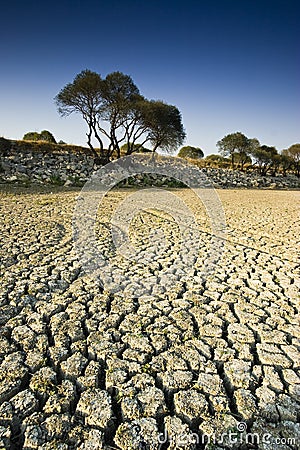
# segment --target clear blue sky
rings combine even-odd
[[[46,129],[52,132],[56,139],[85,146],[85,125],[78,115],[60,119],[52,99],[66,83],[72,81],[76,74],[87,68],[99,73],[104,77],[110,72],[118,70],[131,75],[143,95],[149,98],[160,99],[177,106],[181,112],[187,135],[186,144],[198,146],[207,154],[216,152],[216,142],[230,132],[241,131],[249,137],[257,137],[262,144],[273,145],[280,150],[300,141],[300,8],[298,0],[155,0],[102,1],[85,0],[35,1],[5,0],[1,2],[0,37],[0,136],[20,140],[25,132]]]

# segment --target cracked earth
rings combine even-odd
[[[86,273],[74,248],[72,234],[72,216],[80,191],[54,188],[16,188],[3,186],[0,196],[1,219],[0,370],[0,449],[7,449],[180,449],[299,449],[300,417],[299,235],[299,191],[218,190],[225,214],[227,233],[222,246],[223,252],[212,273],[204,278],[203,273],[211,238],[209,218],[190,190],[173,190],[195,214],[201,240],[197,258],[188,276],[183,275],[185,264],[184,254],[174,269],[172,261],[178,253],[177,226],[169,215],[155,210],[141,212],[132,220],[129,231],[131,242],[144,258],[134,262],[116,254],[107,224],[120,204],[133,190],[114,190],[105,199],[99,211],[96,229],[98,248],[109,258],[115,259],[110,281],[116,286],[126,273],[126,282],[119,293],[102,287],[98,279]],[[163,251],[156,255],[151,233],[154,228],[162,230],[165,236]],[[246,433],[268,434],[268,439],[246,442]],[[238,433],[238,442],[228,441],[229,430]],[[164,283],[164,277],[172,282],[171,287]],[[216,436],[215,442],[208,441],[208,436]]]

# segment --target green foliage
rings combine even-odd
[[[98,140],[100,147],[100,152],[103,153],[103,143],[98,133],[98,116],[102,106],[102,91],[103,81],[100,75],[89,70],[84,70],[74,77],[73,83],[68,83],[57,95],[54,99],[60,115],[63,116],[67,116],[73,113],[80,113],[88,126],[87,141],[89,147],[96,158],[98,155],[92,144],[92,135]]]
[[[43,141],[27,141],[22,140],[20,141],[14,141],[13,146],[15,151],[20,153],[23,151],[28,151],[42,153],[65,153],[65,152],[77,154],[82,153],[86,154],[90,154],[89,149],[84,147],[72,145],[61,145]]]
[[[205,166],[205,167],[220,168],[227,168],[229,167],[231,163],[230,159],[224,157],[220,155],[212,154],[204,158],[203,162]]]
[[[34,132],[30,132],[26,133],[23,137],[23,140],[36,141],[43,141],[52,143],[56,143],[56,141],[53,135],[48,130],[44,130],[40,132],[42,133]]]
[[[73,176],[69,176],[68,178],[70,182],[71,180],[72,186],[76,187],[80,187],[84,186],[84,182],[80,179],[81,178],[77,176],[71,177]]]
[[[249,154],[241,153],[237,152],[234,157],[237,164],[238,165],[242,164],[244,166],[246,164],[251,164],[252,162],[252,160]]]
[[[288,149],[283,149],[280,156],[280,166],[282,170],[283,175],[286,175],[287,171],[292,169],[293,167],[293,163],[294,163],[293,159],[289,153]]]
[[[23,140],[37,141],[40,140],[40,134],[36,132],[30,132],[26,133],[23,137]]]
[[[206,156],[205,160],[218,161],[216,162],[226,161],[230,161],[226,158],[221,156],[222,155],[211,154],[207,156]]]
[[[156,101],[152,100],[145,103],[143,114],[143,123],[145,124],[148,131],[148,140],[153,146],[153,152],[159,148],[167,152],[174,152],[183,142],[186,135],[184,130],[180,113],[176,106],[167,104],[161,101]]]
[[[50,183],[57,186],[61,186],[65,183],[64,182],[58,174],[54,174],[50,176]]]
[[[9,152],[11,148],[11,141],[3,137],[0,137],[0,156],[6,156]]]
[[[41,130],[40,136],[40,140],[49,142],[54,143],[56,143],[56,141],[53,135],[47,130],[43,130],[42,132]]]
[[[294,144],[287,149],[287,155],[291,158],[293,162],[293,166],[295,173],[299,178],[300,176],[300,143],[295,143],[297,144]]]
[[[240,132],[229,134],[224,137],[224,138],[217,142],[217,146],[219,147],[219,151],[223,156],[227,156],[231,157],[232,168],[233,166],[234,168],[235,156],[238,152],[239,155],[239,162],[242,171],[244,164],[248,161],[249,155],[259,147],[259,143],[257,139],[251,139],[247,138],[244,134]]]
[[[178,154],[179,157],[184,158],[196,159],[200,159],[204,157],[204,153],[203,152],[200,148],[191,146],[185,146],[181,148]]]
[[[300,161],[300,143],[296,143],[298,144],[294,144],[288,148],[288,154],[295,160]]]
[[[258,168],[261,175],[266,175],[269,170],[274,166],[275,166],[278,161],[278,153],[275,147],[267,146],[268,145],[263,145],[258,147],[253,150],[252,155]]]
[[[146,148],[139,144],[135,144],[129,143],[129,145],[126,143],[120,147],[120,152],[121,156],[130,154],[134,152],[139,153],[151,153],[151,150],[147,148]]]
[[[139,116],[138,108],[141,101],[143,103],[143,98],[140,94],[138,89],[131,77],[120,72],[114,72],[107,75],[102,84],[102,106],[99,115],[98,124],[101,120],[109,123],[109,133],[102,125],[99,129],[110,141],[108,149],[108,159],[115,150],[120,158],[120,144],[125,138],[129,142],[133,136],[130,131],[135,123]],[[124,136],[121,140],[118,134],[120,131]],[[127,151],[127,154],[133,153],[133,148],[131,152]]]

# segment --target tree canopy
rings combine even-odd
[[[181,148],[178,154],[179,157],[183,158],[200,159],[204,157],[204,153],[200,148],[191,146],[185,146]]]
[[[261,174],[266,175],[268,171],[272,168],[277,159],[278,153],[276,148],[271,146],[263,145],[261,145],[252,152],[252,154]]]
[[[42,133],[34,132],[30,132],[26,133],[23,137],[23,140],[42,141],[50,142],[52,143],[56,143],[56,141],[52,133],[51,134],[48,130],[44,130],[40,132]]]
[[[121,145],[127,144],[127,155],[142,148],[147,142],[151,144],[153,152],[160,148],[167,151],[175,151],[183,143],[185,136],[181,115],[176,106],[167,104],[161,101],[149,100],[144,98],[130,76],[119,72],[109,73],[104,80],[99,74],[85,69],[75,77],[72,83],[68,83],[54,98],[60,115],[65,116],[75,113],[80,113],[88,127],[87,142],[94,155],[99,157],[104,161],[108,161],[115,151],[119,158]],[[99,156],[93,145],[93,137],[99,144]],[[104,149],[103,138],[108,140],[108,147]]]
[[[235,154],[239,154],[238,158],[242,171],[245,164],[248,160],[249,156],[259,145],[258,139],[250,139],[246,137],[243,133],[239,132],[235,132],[227,135],[224,138],[217,142],[217,146],[219,147],[219,152],[225,157],[231,157],[231,163],[233,168],[234,166]]]
[[[292,162],[293,167],[294,165],[295,172],[298,177],[300,176],[300,143],[295,143],[297,144],[294,144],[287,149],[285,154],[289,157]]]
[[[98,116],[102,103],[102,86],[103,82],[99,74],[96,73],[89,70],[84,70],[74,77],[73,83],[69,83],[56,95],[55,100],[60,116],[68,116],[73,113],[80,113],[88,127],[87,138],[87,142],[94,155],[98,156],[92,143],[92,135],[96,138],[99,144],[101,153],[103,153],[103,142],[98,133],[97,127],[98,125]]]

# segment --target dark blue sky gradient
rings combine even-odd
[[[107,73],[118,70],[131,75],[143,95],[175,104],[181,111],[187,134],[187,144],[200,146],[206,154],[216,152],[216,142],[229,132],[241,131],[250,137],[257,137],[262,143],[275,146],[280,150],[300,141],[300,61],[299,2],[295,0],[282,0],[152,1],[94,1],[84,0],[46,2],[13,0],[1,2],[0,55],[0,135],[20,140],[26,131],[48,129],[59,139],[72,143],[85,145],[85,125],[79,117],[60,118],[52,99],[66,83],[72,81],[75,75],[86,68],[96,71],[105,77]]]

